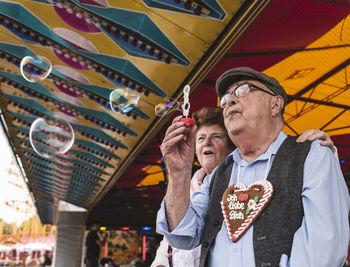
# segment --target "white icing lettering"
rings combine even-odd
[[[237,201],[239,202],[229,202],[229,205],[228,206],[230,210],[234,210],[232,209],[236,210],[238,209],[243,210],[244,208],[244,203]]]
[[[233,195],[229,194],[227,200],[229,202],[233,201],[237,201],[238,199],[236,195]]]
[[[229,216],[230,220],[234,220],[239,219],[243,220],[244,218],[243,214],[242,212],[230,211]]]

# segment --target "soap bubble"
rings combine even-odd
[[[27,56],[23,58],[20,64],[20,70],[22,75],[27,81],[32,82],[37,82],[46,79],[51,72],[52,68],[51,62],[47,59],[45,57],[39,56],[35,55],[37,56]]]
[[[138,103],[140,98],[138,95],[134,94],[127,89],[123,89],[119,88],[117,89],[116,89],[111,92],[109,97],[111,110],[114,112],[119,113],[127,113],[135,107]]]
[[[43,118],[38,118],[32,123],[29,134],[30,142],[33,148],[37,154],[46,158],[50,158],[58,155],[66,153],[72,146],[74,142],[75,138],[74,130],[70,124],[58,118],[45,119]]]
[[[180,103],[175,100],[171,98],[163,98],[161,102],[155,106],[155,114],[158,116],[165,116],[171,112],[179,109],[181,103]]]

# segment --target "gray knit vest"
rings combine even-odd
[[[306,157],[309,152],[311,142],[297,143],[295,137],[288,136],[279,149],[275,157],[267,178],[273,185],[274,189],[274,193],[271,201],[254,224],[253,240],[255,260],[256,266],[278,266],[282,254],[290,255],[293,238],[296,231],[301,225],[302,219],[304,214],[301,196],[303,183],[303,174],[304,164]],[[221,228],[223,219],[220,203],[223,194],[229,184],[231,174],[233,165],[233,161],[221,164],[213,176],[210,187],[210,199],[201,240],[202,245],[200,263],[200,267],[206,266],[208,254],[217,234]]]

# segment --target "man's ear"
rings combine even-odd
[[[271,103],[272,105],[272,115],[275,116],[281,113],[281,111],[283,108],[284,102],[284,98],[283,100],[282,96],[276,95],[278,96],[274,96]]]

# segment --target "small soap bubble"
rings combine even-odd
[[[129,90],[127,89],[123,89],[119,88],[117,89],[116,89],[111,92],[109,97],[111,110],[114,112],[119,113],[127,113],[135,107],[138,103],[140,99],[140,97]]]
[[[32,123],[29,134],[30,142],[32,147],[36,153],[43,157],[48,158],[54,157],[58,155],[66,153],[72,146],[74,142],[75,138],[74,131],[72,127],[69,123],[58,118],[49,118],[51,119],[38,118]]]
[[[155,106],[155,114],[158,116],[165,116],[171,112],[179,109],[180,105],[180,103],[175,100],[171,98],[163,98],[161,102]]]
[[[20,70],[23,77],[25,79],[30,82],[38,82],[43,80],[46,79],[51,72],[52,68],[52,65],[50,61],[44,57],[40,56],[27,56],[22,59],[22,60],[20,64]]]

